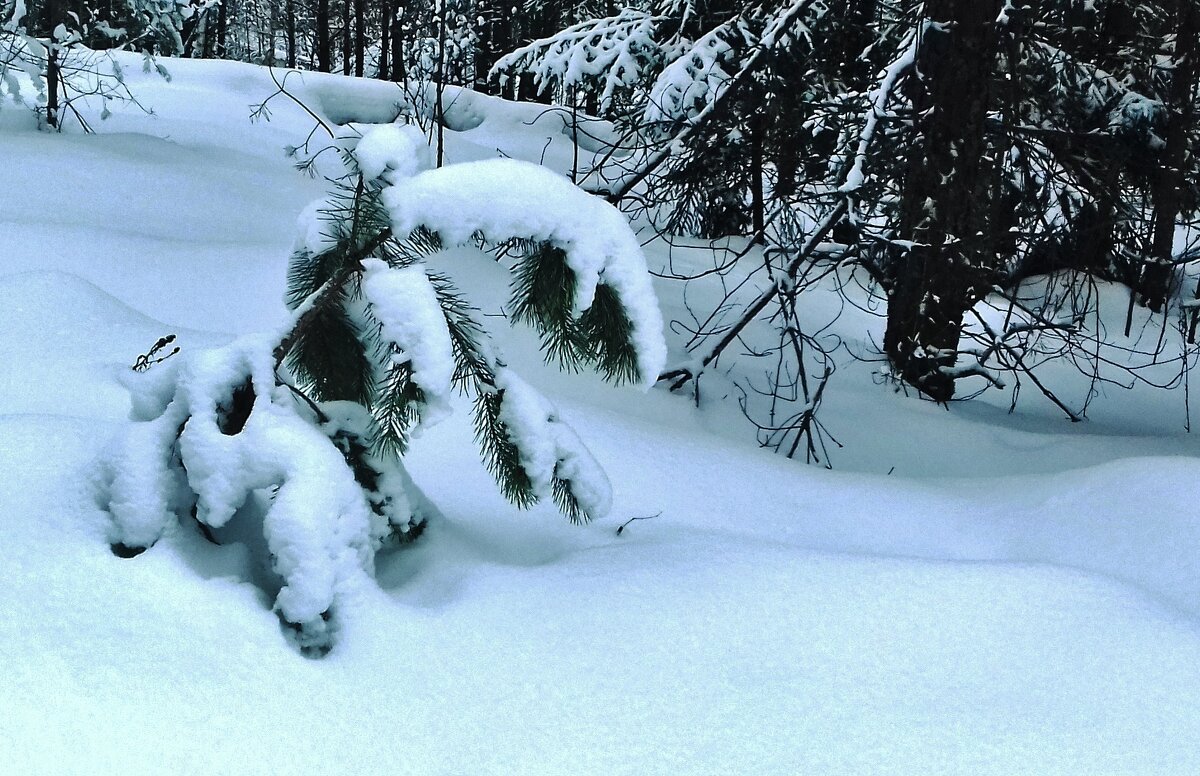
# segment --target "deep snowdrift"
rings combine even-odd
[[[150,552],[125,561],[107,548],[108,518],[91,500],[92,459],[129,410],[116,374],[169,330],[192,350],[283,321],[283,274],[296,216],[321,187],[290,169],[278,148],[299,142],[310,128],[302,112],[278,105],[272,123],[249,124],[246,109],[274,89],[264,70],[230,63],[177,62],[170,85],[142,76],[133,86],[158,116],[119,112],[94,136],[38,134],[7,114],[0,155],[0,548],[0,759],[12,773],[256,773],[294,770],[334,773],[1187,773],[1200,771],[1200,528],[1192,516],[1200,468],[1190,436],[1137,434],[1121,419],[1138,413],[1167,428],[1174,398],[1138,404],[1142,393],[1113,395],[1110,418],[1079,427],[979,404],[945,410],[891,394],[851,368],[828,403],[828,422],[847,446],[828,473],[755,450],[735,410],[716,402],[702,410],[660,391],[617,390],[540,366],[530,333],[493,327],[524,374],[555,400],[605,467],[614,485],[613,519],[584,528],[570,527],[550,506],[521,514],[504,502],[474,453],[463,408],[416,440],[408,468],[445,515],[415,546],[382,559],[375,580],[350,580],[340,643],[323,661],[304,660],[281,637],[259,547],[209,544],[189,525],[176,525]],[[477,99],[475,127],[451,136],[450,159],[488,158],[494,149],[553,147],[563,163],[561,123],[545,131],[503,118],[534,109]],[[387,121],[390,86],[312,76],[309,97],[330,120]],[[442,260],[493,313],[506,295],[503,272],[481,253],[459,248]],[[681,312],[677,288],[659,283],[667,318]],[[617,534],[620,521],[662,512]]]

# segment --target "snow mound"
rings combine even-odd
[[[366,131],[354,147],[353,154],[364,179],[369,182],[382,178],[388,184],[394,184],[432,167],[429,146],[423,133],[414,126],[400,124],[387,124],[373,127]]]

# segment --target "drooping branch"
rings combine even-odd
[[[277,370],[297,341],[329,307],[337,298],[338,293],[353,274],[362,270],[362,261],[370,256],[393,236],[392,228],[386,228],[350,255],[340,269],[316,291],[301,303],[294,311],[294,323],[288,333],[273,351],[274,365]]]

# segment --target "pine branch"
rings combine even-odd
[[[394,235],[389,226],[361,247],[348,256],[342,268],[294,310],[295,322],[289,332],[273,351],[275,367],[279,367],[295,345],[297,339],[305,334],[328,308],[338,301],[340,293],[351,276],[362,271],[361,261],[373,254]]]
[[[504,423],[500,419],[503,391],[482,391],[477,398],[474,407],[475,438],[479,444],[485,465],[495,478],[505,497],[518,508],[527,509],[538,502],[531,480],[520,463],[520,451],[508,436]]]

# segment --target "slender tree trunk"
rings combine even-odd
[[[317,30],[317,70],[324,73],[330,72],[334,66],[334,60],[330,51],[329,36],[329,0],[317,0],[317,18],[313,20]]]
[[[297,38],[295,4],[295,0],[287,0],[286,5],[286,35],[287,57],[287,66],[294,69],[297,65]]]
[[[60,83],[62,79],[61,68],[61,54],[55,34],[55,29],[64,19],[65,9],[63,0],[47,0],[43,10],[43,20],[49,41],[46,66],[47,94],[46,119],[47,125],[55,129],[61,129]]]
[[[331,72],[332,64],[330,34],[330,17],[329,0],[317,0],[315,25],[316,29],[316,47],[317,69],[321,72]]]
[[[995,256],[988,238],[986,193],[989,179],[984,129],[998,36],[993,24],[1003,4],[1002,0],[927,0],[925,9],[930,23],[923,28],[916,77],[910,80],[918,140],[908,161],[897,236],[913,245],[896,257],[883,347],[899,377],[935,401],[947,401],[954,395],[954,366],[964,314],[989,291],[995,270]]]
[[[213,38],[214,38],[212,28],[213,22],[211,13],[205,12],[203,16],[201,33],[202,35],[202,51],[201,56],[206,59],[214,57]]]
[[[393,81],[400,83],[405,81],[407,74],[404,59],[404,42],[403,19],[406,9],[404,5],[398,3],[393,13],[391,40],[391,77]]]
[[[351,0],[342,0],[341,16],[342,26],[342,73],[350,76],[352,63],[352,29]]]
[[[757,105],[755,114],[750,118],[749,133],[751,156],[750,163],[751,215],[754,244],[763,244],[765,240],[763,233],[765,226],[765,204],[764,181],[765,176],[764,163],[765,106],[761,102]]]
[[[1174,236],[1181,205],[1184,180],[1184,166],[1188,148],[1188,131],[1194,119],[1193,95],[1197,84],[1197,38],[1200,33],[1200,14],[1193,0],[1177,0],[1177,21],[1172,73],[1167,99],[1168,121],[1164,148],[1160,165],[1155,174],[1152,186],[1153,220],[1150,260],[1145,267],[1141,291],[1147,306],[1157,312],[1164,308],[1171,288]]]
[[[354,50],[354,74],[358,77],[364,76],[366,39],[365,22],[365,0],[354,0],[355,41]]]
[[[382,80],[388,80],[390,76],[390,40],[392,25],[392,19],[394,11],[391,0],[384,0],[381,15],[381,39],[378,63],[378,71],[376,77]]]
[[[439,0],[436,7],[438,12],[438,56],[435,112],[436,128],[436,165],[439,169],[444,164],[444,95],[446,60],[446,50],[447,26],[445,16],[445,0]]]
[[[217,44],[216,49],[218,58],[225,58],[227,49],[227,37],[228,25],[227,6],[228,0],[221,0],[218,9],[217,32]]]

